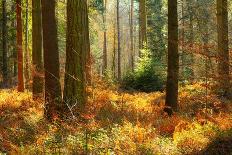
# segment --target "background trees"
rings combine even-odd
[[[89,0],[89,30],[89,34],[85,33],[86,38],[90,38],[88,45],[85,50],[86,55],[84,60],[86,68],[82,71],[86,79],[83,83],[88,86],[95,78],[95,74],[104,75],[104,79],[110,83],[117,83],[123,88],[134,90],[150,92],[167,90],[167,104],[168,106],[169,93],[174,98],[170,99],[175,106],[177,102],[177,79],[179,82],[180,86],[191,83],[200,82],[204,82],[207,90],[211,86],[218,92],[220,96],[228,96],[231,77],[230,72],[230,36],[228,35],[230,31],[231,19],[228,15],[228,10],[232,7],[224,1],[204,0],[193,1],[193,0],[186,1],[184,0],[177,4],[177,8],[170,6],[172,12],[167,17],[169,1],[153,0],[142,0],[138,1],[130,0],[117,0],[113,1],[99,0]],[[69,81],[66,74],[68,72],[72,73],[68,66],[72,66],[72,61],[74,57],[66,55],[70,47],[66,46],[66,38],[72,38],[65,35],[68,30],[67,24],[69,21],[66,2],[56,2],[57,6],[52,2],[41,2],[46,4],[43,12],[43,27],[40,29],[40,15],[39,11],[35,11],[39,5],[26,0],[17,1],[17,3],[6,1],[1,2],[2,9],[1,14],[2,19],[1,36],[1,57],[2,79],[3,87],[7,82],[10,86],[14,86],[18,82],[19,87],[23,92],[24,83],[30,85],[25,89],[30,90],[31,83],[35,97],[37,93],[43,95],[43,72],[45,72],[45,95],[47,100],[49,94],[53,100],[61,97],[63,87],[66,93],[68,87],[65,81]],[[41,52],[41,39],[42,41],[41,30],[44,36],[43,40],[44,56]],[[180,71],[178,71],[178,58],[180,61]],[[33,59],[33,66],[30,65],[31,56]],[[30,76],[33,71],[33,84]],[[13,77],[18,74],[18,80]],[[17,37],[17,46],[14,45]],[[17,7],[17,12],[15,12],[15,4]],[[146,46],[140,47],[145,42]],[[23,26],[22,19],[25,21]],[[177,73],[181,74],[178,78]],[[43,71],[43,62],[45,68]],[[30,14],[31,9],[33,14]]]

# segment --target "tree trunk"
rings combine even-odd
[[[229,97],[231,95],[229,91],[231,83],[230,84],[229,69],[229,58],[228,39],[228,11],[227,0],[217,0],[217,21],[218,39],[218,69],[219,79],[218,77],[219,88],[221,89],[220,94],[221,95],[225,97]]]
[[[60,77],[60,73],[59,66],[60,68],[59,58],[58,45],[57,32],[57,28],[55,12],[56,1],[50,0],[42,0],[42,16],[43,38],[43,44],[44,58],[45,80],[45,110],[47,118],[50,120],[56,115],[60,107],[61,93]]]
[[[188,40],[189,45],[189,49],[187,50],[189,50],[190,58],[190,72],[191,70],[190,77],[190,81],[194,81],[194,66],[193,68],[194,64],[194,51],[193,47],[194,41],[194,27],[193,23],[194,25],[193,20],[193,9],[192,4],[193,6],[193,1],[191,0],[190,1],[186,1],[188,6],[189,18],[189,26],[190,32]]]
[[[29,89],[30,77],[29,72],[30,60],[29,60],[30,58],[28,48],[28,30],[29,32],[28,27],[28,8],[29,10],[28,4],[28,0],[26,0],[26,11],[25,26],[26,26],[25,29],[25,88],[28,89]]]
[[[103,49],[103,75],[105,75],[107,68],[107,27],[106,18],[107,4],[107,0],[104,0],[104,7],[103,18],[104,30],[104,34]]]
[[[42,52],[42,24],[41,5],[41,1],[39,0],[32,0],[32,51],[33,69],[33,83],[32,87],[33,97],[35,99],[39,98],[43,96],[43,71]]]
[[[134,22],[133,18],[134,14],[134,0],[131,0],[130,11],[130,65],[132,73],[134,70],[134,53],[135,55],[134,50]]]
[[[116,17],[113,24],[113,46],[112,61],[112,70],[114,78],[116,78],[116,35],[117,37],[116,30]]]
[[[11,46],[13,47],[12,51],[13,50],[12,54],[13,52],[13,64],[14,62],[13,66],[14,68],[13,69],[13,74],[15,78],[18,74],[17,71],[17,48],[15,47],[16,41],[16,39],[11,42]],[[16,29],[15,23],[15,19],[14,18],[11,22],[11,27]],[[12,3],[11,7],[11,11],[14,12],[15,10],[15,5],[16,7],[15,3]],[[15,36],[15,33],[14,34]]]
[[[8,68],[7,61],[8,63],[7,56],[7,50],[8,52],[7,47],[7,19],[6,4],[6,0],[3,0],[2,3],[2,46],[3,50],[2,55],[3,53],[2,58],[3,62],[2,66],[3,82],[3,87],[7,87],[8,85]]]
[[[168,3],[168,71],[166,89],[166,103],[165,101],[166,106],[170,107],[174,110],[177,110],[178,102],[178,81],[179,63],[178,44],[178,23],[177,4],[177,0],[169,0]]]
[[[88,11],[87,6],[87,2],[84,0],[67,0],[67,27],[66,58],[65,76],[64,95],[64,101],[66,108],[73,116],[83,111],[87,100],[86,95],[86,56],[89,51],[90,46],[89,37]]]
[[[21,0],[16,0],[16,10],[17,26],[17,46],[18,62],[18,91],[20,92],[24,92],[24,84],[23,67],[23,58],[22,41],[22,19],[21,14],[22,10],[21,5]]]
[[[146,7],[146,0],[139,0],[139,46],[140,50],[146,47],[147,45],[147,22]],[[141,57],[141,52],[140,55]]]
[[[117,35],[118,39],[118,80],[121,81],[121,43],[120,38],[121,40],[120,24],[120,11],[119,13],[120,9],[119,11],[120,7],[119,9],[120,5],[120,1],[119,3],[120,0],[117,0],[117,8],[116,6],[117,10],[117,29],[118,37]]]

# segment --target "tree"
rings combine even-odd
[[[117,13],[117,31],[118,37],[117,35],[118,39],[118,79],[120,82],[121,78],[121,42],[120,38],[121,40],[120,24],[120,14],[119,10],[120,12],[119,8],[120,10],[119,6],[120,8],[120,3],[119,1],[121,0],[117,0],[117,7],[116,5]]]
[[[64,102],[67,107],[68,105],[68,109],[71,113],[73,112],[77,113],[81,112],[84,108],[86,103],[86,59],[87,59],[86,55],[88,54],[90,46],[89,37],[88,11],[87,6],[87,2],[84,0],[67,0],[67,24],[66,57],[65,75],[64,96]]]
[[[2,66],[3,80],[3,87],[7,87],[8,83],[8,67],[7,62],[8,64],[7,55],[7,50],[8,52],[7,47],[7,19],[6,4],[6,0],[3,0],[2,3],[2,46],[3,50],[2,55],[3,53],[2,58],[3,62]]]
[[[32,52],[33,70],[33,85],[32,83],[33,98],[35,98],[42,97],[43,89],[43,74],[42,51],[42,24],[41,5],[41,1],[39,0],[32,0],[32,41]]]
[[[130,25],[130,66],[132,71],[134,71],[134,53],[135,55],[134,50],[134,17],[133,19],[134,15],[134,0],[129,1],[131,2],[130,7],[129,23]]]
[[[57,30],[57,26],[55,12],[56,1],[50,0],[42,0],[42,16],[43,38],[43,43],[44,59],[45,81],[45,104],[46,102],[45,108],[46,116],[49,120],[53,118],[54,115],[57,115],[58,110],[59,112],[61,96],[60,74],[59,66],[60,68],[59,57],[58,47]]]
[[[103,49],[103,73],[104,75],[107,69],[107,27],[106,18],[107,4],[107,0],[103,0],[104,2],[103,6],[104,4],[103,18],[104,30],[104,34]]]
[[[167,73],[168,73],[167,77],[166,92],[166,99],[165,103],[167,107],[171,107],[173,110],[177,110],[178,102],[178,87],[179,63],[178,44],[178,23],[177,4],[177,0],[168,0],[168,69]]]
[[[225,97],[229,97],[230,96],[229,92],[230,86],[230,80],[229,73],[230,75],[229,64],[229,58],[228,39],[228,7],[227,0],[217,0],[217,22],[218,40],[218,60],[219,58],[218,65],[218,73],[220,77],[218,78],[219,88],[221,88],[221,95]]]
[[[21,4],[21,0],[16,0],[16,10],[17,26],[17,46],[18,62],[18,91],[20,92],[24,92],[24,85],[23,68],[23,58],[22,41],[23,41],[22,38],[22,18],[21,11],[22,13]]]
[[[144,47],[147,46],[147,21],[146,6],[146,0],[139,0],[139,45],[140,49],[146,48]]]
[[[29,20],[28,22],[29,10],[28,11],[29,7],[29,3],[28,0],[26,0],[26,10],[25,15],[26,13],[25,18],[25,88],[27,88],[28,90],[29,86],[30,77],[29,73],[30,59],[30,58],[28,46],[29,46],[28,42],[29,38],[28,40],[29,34],[28,36],[29,32],[29,22],[28,24]]]

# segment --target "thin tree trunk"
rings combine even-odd
[[[75,1],[77,0],[68,0],[67,5],[67,27],[66,60],[65,74],[64,97],[64,101],[66,108],[73,116],[77,116],[77,113],[83,112],[86,102],[87,98],[86,89],[86,55],[89,51],[90,46],[89,37],[89,31],[87,2],[84,0]]]
[[[104,0],[104,7],[103,18],[104,30],[104,34],[103,49],[103,76],[106,72],[107,68],[107,26],[106,19],[107,5],[107,0]]]
[[[28,5],[28,0],[26,0],[26,11],[25,26],[26,26],[25,29],[25,88],[28,89],[29,89],[29,83],[30,79],[29,72],[29,68],[30,64],[29,66],[30,60],[29,60],[30,58],[28,48],[28,8],[29,10]]]
[[[130,11],[130,62],[131,70],[134,71],[134,19],[133,21],[134,13],[134,0],[131,0]]]
[[[168,73],[167,77],[166,92],[166,98],[165,105],[172,108],[173,110],[177,110],[178,104],[178,85],[179,67],[179,63],[178,44],[178,23],[177,4],[177,0],[168,0],[168,69],[167,73]]]
[[[139,0],[139,46],[140,50],[146,47],[147,45],[147,22],[146,7],[146,0]],[[141,51],[139,55],[141,56]]]
[[[178,79],[182,81],[185,80],[185,68],[187,67],[186,64],[185,59],[186,55],[185,50],[185,44],[184,46],[185,42],[185,19],[184,15],[185,17],[184,10],[184,0],[182,0],[181,5],[181,17],[182,19],[181,28],[182,26],[181,31],[180,39],[181,43],[181,48],[180,53],[181,51],[180,55],[181,57],[180,61],[181,59],[180,66],[180,72],[182,79]]]
[[[21,13],[22,11],[21,4],[21,0],[16,0],[16,10],[17,26],[17,42],[18,64],[18,91],[20,92],[24,92],[24,84],[23,67],[23,58],[22,41],[22,17]]]
[[[57,113],[60,109],[61,103],[60,105],[61,95],[60,75],[60,71],[59,69],[60,65],[59,60],[58,41],[57,36],[57,26],[55,12],[56,1],[50,0],[42,0],[42,16],[43,38],[43,45],[44,59],[45,81],[45,111],[47,119],[51,120]]]
[[[231,83],[230,84],[229,70],[230,72],[229,62],[229,58],[228,39],[228,9],[227,0],[217,0],[217,20],[218,28],[217,26],[218,34],[218,60],[219,58],[218,65],[218,73],[220,77],[218,78],[219,88],[221,89],[220,94],[225,97],[232,97],[232,95],[229,91]]]
[[[44,87],[43,78],[43,71],[42,52],[42,24],[41,5],[41,1],[39,0],[32,0],[32,51],[33,69],[33,83],[32,87],[33,97],[35,99],[39,98],[43,96],[43,85]]]
[[[118,39],[118,80],[121,81],[121,43],[120,38],[121,40],[120,24],[120,11],[119,13],[120,9],[119,11],[120,7],[119,9],[120,5],[120,1],[119,3],[120,0],[117,0],[117,31],[118,37],[117,35]]]
[[[14,41],[13,39],[11,44],[13,45],[10,45],[14,48],[12,49],[13,51],[13,76],[16,77],[17,75],[17,47],[15,47],[16,42],[16,38]],[[11,11],[14,12],[15,12],[15,5],[16,7],[15,3],[12,3],[11,7]],[[12,22],[11,20],[11,24],[12,28],[15,28],[16,30],[15,22],[15,18]]]
[[[113,52],[112,61],[113,59],[112,65],[112,69],[114,77],[115,79],[116,77],[116,34],[117,36],[116,31],[116,18],[114,21],[113,31],[114,35],[113,40]]]
[[[190,76],[190,80],[193,81],[194,81],[194,66],[193,68],[194,64],[194,52],[193,48],[194,40],[194,29],[193,25],[194,27],[193,22],[193,9],[191,5],[193,5],[192,2],[192,0],[188,1],[187,2],[189,14],[189,27],[190,31],[189,38],[188,42],[190,46],[189,46],[190,62],[190,69],[191,71]]]
[[[2,67],[3,79],[3,87],[7,87],[8,85],[8,68],[7,61],[8,63],[7,53],[8,49],[7,51],[7,19],[6,4],[6,0],[3,0],[2,3],[2,45],[3,50],[2,55],[3,53],[2,57],[3,63]]]

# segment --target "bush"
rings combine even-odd
[[[137,63],[135,71],[133,72],[128,73],[123,79],[122,86],[123,89],[130,90],[135,90],[145,92],[161,91],[163,90],[165,75],[161,72],[165,70],[159,66],[161,64],[153,59],[152,58],[149,50],[141,50],[142,56]]]

